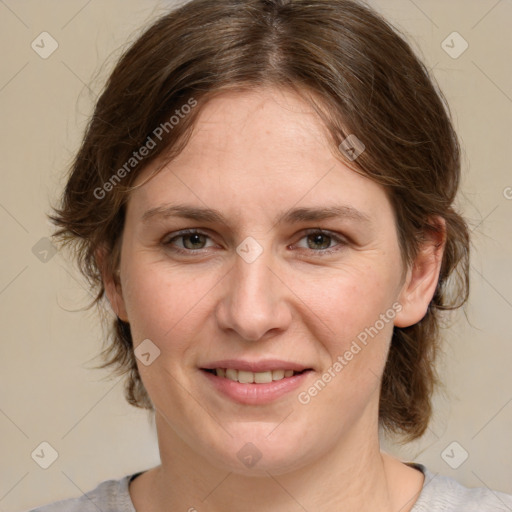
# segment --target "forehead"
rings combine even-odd
[[[305,207],[326,203],[366,211],[369,215],[387,201],[381,186],[348,168],[340,157],[336,158],[329,142],[327,130],[310,104],[295,93],[285,89],[262,89],[249,92],[229,92],[216,97],[202,107],[189,140],[183,151],[134,193],[130,201],[140,209],[154,208],[177,201],[227,212],[227,216],[235,216],[271,214],[274,219],[277,213],[294,204]],[[150,165],[137,179],[136,183],[145,180],[145,173],[153,172],[155,165]]]
[[[205,170],[221,167],[227,172],[237,166],[241,175],[244,169],[250,170],[253,175],[270,167],[273,174],[283,171],[289,173],[302,166],[309,160],[316,162],[315,168],[330,164],[333,155],[329,151],[327,131],[310,104],[293,91],[286,89],[265,87],[249,91],[231,91],[218,94],[202,106],[185,149],[174,159],[169,167],[175,169],[186,166],[199,166]],[[155,162],[138,177],[136,183],[144,181],[145,177],[160,162]]]
[[[194,133],[195,137],[201,140],[208,139],[209,143],[217,148],[220,153],[227,146],[231,154],[238,148],[245,152],[251,147],[258,149],[263,146],[279,161],[279,154],[284,154],[292,149],[301,154],[307,149],[326,145],[327,132],[309,103],[289,89],[263,88],[248,92],[228,92],[218,96],[207,103],[203,108]]]

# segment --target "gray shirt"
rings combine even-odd
[[[411,512],[486,512],[497,511],[512,512],[512,495],[491,490],[487,488],[467,488],[451,478],[432,473],[422,464],[409,462],[408,465],[415,467],[423,472],[425,476],[423,488]],[[78,498],[62,500],[34,509],[28,512],[136,512],[129,493],[129,482],[143,472],[128,475],[118,480],[110,480],[102,482],[94,489]]]

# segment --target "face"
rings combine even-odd
[[[130,323],[134,344],[144,355],[137,361],[142,380],[156,408],[159,437],[220,468],[238,472],[270,471],[277,474],[304,466],[343,449],[358,449],[377,435],[379,389],[393,328],[420,319],[435,287],[435,277],[425,285],[425,266],[419,280],[402,266],[393,210],[383,187],[347,168],[328,146],[325,131],[306,103],[289,91],[270,89],[219,96],[204,107],[185,151],[130,195],[121,248],[120,287],[107,286],[109,297],[119,316]],[[155,167],[151,165],[137,179],[140,184]],[[260,457],[256,467],[250,462]]]

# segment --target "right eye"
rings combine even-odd
[[[172,233],[163,240],[162,244],[171,250],[181,254],[190,254],[194,252],[198,252],[203,249],[206,239],[210,239],[209,235],[198,230],[194,229],[187,229],[189,230],[184,230],[174,233]],[[175,247],[175,240],[181,240],[182,247]]]

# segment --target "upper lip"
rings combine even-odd
[[[199,368],[204,369],[229,368],[239,370],[255,372],[260,372],[276,370],[293,370],[298,372],[312,368],[299,363],[294,362],[274,359],[270,360],[249,361],[233,359],[227,359],[212,362],[202,366]]]

